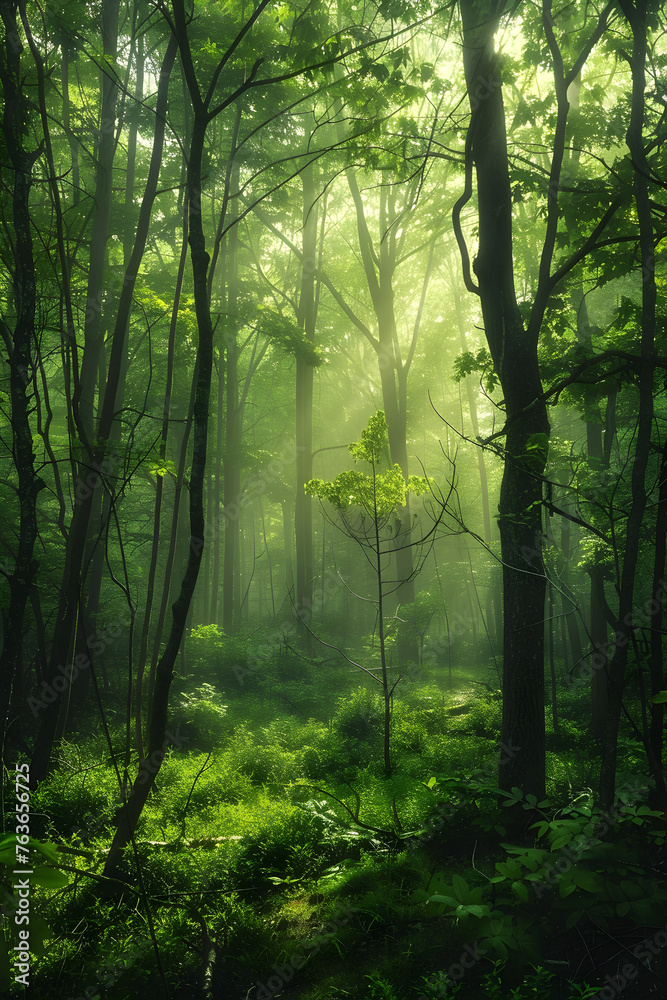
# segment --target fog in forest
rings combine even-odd
[[[0,995],[48,1000],[270,1000],[383,1000],[662,997],[667,989],[664,587],[667,535],[667,423],[663,231],[667,214],[667,25],[662,4],[649,0],[590,3],[394,0],[280,3],[8,0],[0,4],[0,334],[0,562],[3,831],[0,840]]]

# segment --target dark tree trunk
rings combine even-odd
[[[157,666],[159,661],[164,627],[170,595],[175,599],[178,586],[174,572],[174,567],[177,562],[177,549],[180,541],[179,524],[182,519],[181,507],[189,441],[194,417],[194,407],[198,374],[196,369],[192,379],[191,390],[181,440],[176,475],[174,483],[174,495],[171,522],[162,593],[156,624],[150,665],[147,697],[148,711],[148,724],[150,728],[150,717]],[[173,414],[173,402],[170,408]]]
[[[605,612],[604,567],[596,563],[589,568],[590,584],[590,638],[592,647],[591,656],[591,725],[593,733],[598,739],[602,739],[608,708],[608,650],[607,641],[608,625]],[[600,475],[608,463],[605,459],[606,439],[603,446],[602,425],[599,421],[586,419],[587,455],[590,469],[593,475]],[[581,288],[572,297],[572,303],[577,315],[577,336],[579,343],[591,348],[591,333],[585,295]]]
[[[631,504],[626,527],[625,549],[622,560],[618,618],[614,653],[609,666],[609,706],[604,733],[603,754],[600,776],[600,800],[605,807],[610,807],[614,801],[617,760],[618,734],[629,646],[631,638],[636,572],[643,521],[647,501],[645,479],[649,456],[653,413],[653,394],[656,316],[655,245],[649,184],[651,173],[644,146],[643,131],[645,114],[646,62],[648,53],[647,34],[647,17],[658,6],[645,0],[620,0],[620,6],[632,29],[633,49],[631,58],[632,86],[631,117],[626,139],[634,169],[634,195],[638,221],[642,279],[641,340],[638,417],[631,477]],[[655,780],[664,787],[662,775],[654,773]]]
[[[494,32],[497,26],[497,4],[461,0],[464,37],[463,58],[472,114],[467,144],[477,180],[479,223],[479,250],[475,265],[487,341],[503,390],[506,408],[506,451],[499,510],[504,589],[504,655],[502,740],[518,749],[514,755],[504,755],[500,768],[499,785],[506,790],[515,785],[542,798],[545,786],[544,689],[544,613],[546,581],[541,554],[542,526],[541,522],[542,474],[545,466],[549,428],[545,405],[540,399],[542,392],[537,355],[537,331],[525,329],[516,301],[512,251],[512,200],[509,176],[500,61],[494,51]]]
[[[148,646],[159,550],[163,498],[165,476],[158,476],[153,516],[153,532],[144,615],[141,631],[137,667],[135,718],[135,741],[140,759],[143,759],[143,689],[146,663],[148,658]],[[159,458],[165,460],[170,417],[174,362],[175,341],[178,313],[187,256],[188,242],[187,200],[184,206],[182,244],[171,316],[167,353],[167,369],[161,435],[159,446]]]
[[[651,617],[650,648],[649,664],[652,696],[663,690],[665,686],[663,643],[663,605],[665,597],[665,571],[667,536],[667,441],[663,448],[659,478],[659,486],[654,557]],[[652,704],[650,708],[650,744],[656,773],[662,773],[663,750],[664,704]],[[667,804],[664,787],[656,782],[656,800],[654,806],[664,810]]]
[[[15,257],[12,281],[15,315],[13,332],[2,320],[0,326],[9,364],[9,388],[12,434],[12,455],[16,472],[20,514],[16,556],[13,570],[8,576],[10,599],[4,620],[5,626],[0,672],[0,736],[5,753],[18,732],[10,733],[12,696],[22,684],[22,640],[26,610],[39,564],[33,555],[38,532],[37,517],[37,497],[44,484],[35,471],[30,411],[33,405],[33,366],[36,360],[35,325],[36,285],[30,215],[30,194],[33,164],[39,154],[26,152],[23,139],[27,129],[28,103],[22,90],[21,48],[15,44],[18,37],[15,4],[3,4],[1,10],[5,34],[3,50],[0,54],[0,76],[4,103],[2,131],[13,174],[12,207]]]

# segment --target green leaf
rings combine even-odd
[[[567,930],[571,929],[573,927],[577,924],[584,914],[584,911],[580,910],[576,910],[571,912],[568,916],[566,920],[565,926]]]
[[[537,839],[543,836],[550,828],[550,823],[542,820],[535,823],[530,826],[530,829],[534,829],[538,830]]]
[[[526,444],[526,452],[541,462],[546,462],[548,454],[549,440],[546,433],[540,432],[529,435]]]
[[[596,894],[600,893],[605,887],[605,880],[600,874],[583,869],[575,869],[571,874],[571,881],[588,892]]]
[[[465,880],[459,874],[454,874],[452,878],[452,886],[458,900],[462,903],[466,903],[470,896],[469,888]]]
[[[163,478],[166,474],[171,474],[175,479],[177,474],[176,466],[172,460],[162,460],[158,462],[150,462],[148,465],[148,471],[150,476]]]
[[[655,694],[651,699],[653,704],[663,704],[667,703],[667,691],[663,690]]]
[[[428,897],[428,902],[441,903],[445,904],[454,908],[458,907],[459,901],[449,896],[439,894],[435,894]]]
[[[496,870],[502,875],[509,879],[517,879],[521,877],[522,873],[522,866],[515,860],[510,860],[506,862],[495,863]]]
[[[51,843],[44,843],[31,838],[30,837],[29,842],[30,848],[35,849],[41,853],[50,861],[54,864],[58,864],[58,849],[56,845]]]
[[[490,393],[499,382],[493,364],[492,358],[488,350],[482,346],[475,354],[469,351],[465,351],[455,359],[453,380],[457,382],[476,372],[481,373],[485,390]]]
[[[56,869],[45,866],[38,866],[30,877],[31,881],[44,888],[53,889],[62,888],[69,885],[70,880],[68,875]]]
[[[462,905],[464,904],[458,906],[456,912],[458,915],[469,914],[476,917],[481,918],[486,916],[490,916],[491,911],[488,906],[475,904],[470,904]]]
[[[508,957],[507,948],[505,942],[498,936],[488,938],[488,943],[505,961]]]

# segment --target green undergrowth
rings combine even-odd
[[[638,765],[620,778],[618,811],[611,817],[596,811],[591,791],[595,750],[583,726],[567,717],[566,697],[558,730],[547,729],[547,798],[542,802],[497,792],[501,700],[492,675],[475,679],[471,672],[452,691],[443,691],[425,675],[394,698],[391,735],[392,777],[385,778],[382,763],[382,707],[374,691],[361,686],[332,694],[326,712],[310,715],[276,702],[268,714],[266,691],[244,693],[245,718],[224,692],[179,724],[185,706],[177,698],[169,729],[177,738],[165,758],[137,828],[136,845],[124,858],[129,886],[121,898],[100,896],[100,876],[120,801],[116,771],[124,752],[121,732],[112,730],[113,754],[95,735],[61,746],[57,768],[33,795],[35,833],[67,849],[68,884],[40,894],[40,908],[54,936],[34,970],[33,987],[37,1000],[102,996],[114,1000],[162,997],[155,945],[174,1000],[265,1000],[282,994],[302,1000],[427,1000],[432,997],[576,1000],[603,986],[609,942],[621,940],[628,951],[659,930],[667,909],[664,870],[664,821],[647,806],[647,781]],[[598,970],[582,982],[574,975],[583,958],[581,942],[601,956]],[[645,962],[634,960],[638,970],[623,995],[632,998],[635,984],[651,979]],[[205,699],[208,681],[200,677],[193,701]],[[660,948],[651,967],[667,973]],[[145,917],[149,900],[153,929]],[[213,725],[216,737],[204,746]]]

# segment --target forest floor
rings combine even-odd
[[[612,814],[597,811],[592,800],[598,762],[587,728],[585,690],[563,690],[557,733],[547,711],[547,801],[501,797],[495,787],[501,715],[496,675],[485,669],[457,670],[451,689],[435,668],[423,670],[395,696],[391,728],[392,777],[382,771],[382,705],[368,689],[349,687],[349,675],[299,658],[250,683],[236,699],[229,678],[184,677],[175,685],[172,730],[179,740],[166,757],[136,834],[137,858],[127,857],[127,888],[115,896],[100,897],[99,878],[120,799],[115,768],[95,720],[79,720],[76,738],[63,743],[55,772],[33,795],[34,835],[70,851],[59,856],[70,868],[67,887],[36,890],[33,905],[48,925],[43,953],[33,962],[31,996],[37,1000],[163,998],[167,982],[171,1000],[261,1000],[282,996],[296,1000],[421,1000],[456,997],[495,1000],[661,997],[667,995],[667,892],[664,816],[648,807],[643,748],[631,734],[622,733],[618,806]],[[120,758],[124,736],[110,714],[113,748]]]

